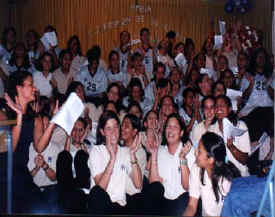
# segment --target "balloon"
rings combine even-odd
[[[228,1],[225,5],[225,11],[228,13],[232,13],[234,9],[234,2],[230,1]]]

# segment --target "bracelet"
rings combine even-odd
[[[131,161],[131,163],[132,165],[137,164],[137,161]]]
[[[180,159],[180,166],[186,166],[187,164],[187,159]]]
[[[49,165],[45,163],[46,166],[43,166],[43,170],[45,171],[49,169]]]

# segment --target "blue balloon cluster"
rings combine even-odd
[[[226,4],[225,5],[225,11],[228,13],[232,13],[235,9],[235,8],[242,14],[246,14],[248,12],[249,6],[249,0],[227,0]]]

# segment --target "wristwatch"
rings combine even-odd
[[[187,164],[187,159],[180,159],[180,166],[186,166]]]

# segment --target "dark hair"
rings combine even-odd
[[[177,50],[180,46],[184,46],[184,43],[182,42],[178,42],[175,46],[175,50]]]
[[[43,60],[45,56],[49,56],[51,60],[51,65],[52,65],[50,70],[48,71],[52,72],[54,69],[54,60],[52,54],[48,52],[44,52],[40,57],[38,61],[38,63],[36,67],[39,71],[43,71],[42,60]]]
[[[130,39],[130,33],[128,31],[124,30],[125,31],[120,32],[120,38],[121,38],[123,33],[127,33],[127,34]]]
[[[175,31],[171,30],[170,31],[166,33],[166,37],[169,39],[175,39],[176,35]]]
[[[55,32],[56,34],[57,35],[58,35],[55,27],[51,25],[49,25],[44,28],[44,32],[50,31],[51,32]]]
[[[129,113],[129,111],[130,111],[132,107],[136,106],[140,112],[142,117],[143,113],[143,111],[139,103],[135,101],[131,101],[127,108],[126,112]]]
[[[229,72],[232,78],[233,78],[233,82],[231,87],[228,88],[237,89],[235,79],[234,73],[228,68],[229,69],[225,69],[221,74],[221,78],[220,79],[224,84],[225,73],[228,72]]]
[[[232,104],[231,99],[227,96],[223,95],[219,95],[221,96],[216,97],[215,101],[215,105],[219,99],[225,100],[224,101],[227,106],[227,107],[231,108],[230,107],[232,108]],[[234,125],[236,126],[238,122],[238,117],[234,111],[233,112],[233,108],[230,113],[229,113],[227,117],[229,121],[231,121],[233,124]]]
[[[161,78],[157,83],[156,86],[157,90],[158,88],[162,88],[161,89],[166,87],[170,84],[170,80],[169,80],[165,78]]]
[[[214,97],[215,91],[216,89],[219,84],[222,85],[225,92],[225,96],[226,94],[226,88],[224,83],[220,80],[218,81],[216,81],[213,86],[212,90],[212,94]]]
[[[265,57],[264,74],[265,77],[268,78],[272,75],[272,64],[271,64],[269,56],[267,52],[264,48],[258,48],[252,53],[250,59],[249,70],[248,70],[252,75],[256,75],[256,71],[257,65],[256,60],[259,54],[259,53],[263,52]]]
[[[68,97],[71,93],[76,91],[77,87],[80,86],[84,89],[83,84],[81,82],[77,81],[72,81],[74,82],[71,82],[67,89],[66,93],[65,94],[66,98],[68,98]],[[84,98],[85,96],[85,90],[84,92]]]
[[[26,48],[23,42],[17,42],[15,46],[9,62],[9,65],[13,66],[16,65],[16,60],[17,58],[16,53],[15,51],[17,47],[22,47],[24,50],[24,57],[23,64],[21,68],[23,68],[23,70],[26,70],[30,68],[28,67],[31,67],[29,60],[29,59]]]
[[[34,49],[36,50],[38,46],[39,37],[40,37],[38,33],[38,32],[33,29],[31,29],[27,31],[25,36],[27,41],[28,42],[28,37],[29,39],[30,34],[33,34],[35,39]],[[27,44],[28,47],[28,43],[27,42]]]
[[[112,69],[111,62],[111,58],[112,60],[113,55],[117,55],[118,59],[119,58],[119,54],[116,50],[112,50],[109,54],[108,58],[109,62],[109,68]]]
[[[70,37],[67,43],[67,49],[70,50],[71,43],[75,40],[77,41],[77,54],[80,56],[82,56],[82,51],[80,41],[77,35],[74,35]]]
[[[14,34],[16,38],[16,31],[14,27],[8,26],[10,27],[5,27],[2,33],[2,41],[1,39],[2,45],[5,47],[3,48],[7,48],[7,40],[8,34],[10,31],[14,33],[12,34]]]
[[[171,100],[174,110],[178,111],[176,110],[178,110],[178,106],[175,102],[173,97],[169,95],[166,95],[162,97],[160,101],[160,102],[159,106],[160,104],[159,109],[161,109],[163,105],[165,99],[168,98]]]
[[[202,47],[202,52],[205,56],[207,53],[206,46],[209,41],[210,41],[210,42],[214,47],[214,38],[209,39],[209,38],[205,40]]]
[[[106,142],[106,138],[101,134],[100,130],[103,130],[108,120],[113,119],[115,119],[116,120],[118,125],[120,125],[120,122],[118,116],[112,111],[107,111],[103,113],[102,114],[99,119],[97,128],[96,137],[96,145],[99,145],[104,144],[104,146]]]
[[[211,157],[215,160],[213,169],[212,170],[212,175],[210,178],[212,183],[213,189],[216,199],[217,203],[220,200],[219,195],[219,191],[221,194],[221,190],[219,188],[219,182],[220,178],[225,178],[230,181],[234,178],[239,177],[241,176],[239,170],[230,162],[226,163],[226,149],[223,138],[216,134],[211,132],[208,132],[201,136],[201,141],[204,147],[207,152],[209,158]],[[204,186],[204,177],[205,169],[201,169],[201,182]]]
[[[89,49],[86,54],[86,56],[88,60],[89,64],[90,64],[94,61],[98,62],[96,63],[99,64],[100,55],[98,53],[94,48],[94,47],[90,49]]]
[[[145,27],[141,29],[140,32],[140,36],[142,36],[144,32],[146,32],[150,33],[150,32],[148,28]]]
[[[158,68],[163,68],[164,70],[164,75],[166,70],[166,69],[165,65],[161,62],[158,62],[154,64],[153,68],[153,72],[154,76],[153,80],[155,80],[155,72],[157,72]]]
[[[141,129],[141,123],[140,119],[136,116],[132,114],[126,114],[124,117],[122,122],[127,118],[129,119],[133,128],[137,130],[138,133]]]
[[[186,98],[188,93],[191,92],[194,94],[196,93],[194,89],[190,87],[189,87],[185,89],[184,90],[182,94],[182,97],[185,98]]]
[[[177,113],[174,113],[170,114],[167,118],[165,123],[164,126],[162,134],[162,141],[161,145],[165,146],[166,145],[167,145],[166,133],[165,133],[168,123],[169,119],[174,118],[177,120],[182,131],[185,132],[185,128],[186,129],[184,124],[182,120],[181,119],[180,115]],[[181,141],[184,143],[182,144],[186,143],[188,137],[182,136]]]
[[[17,91],[16,86],[23,86],[24,84],[24,82],[29,76],[32,77],[31,73],[30,73],[26,71],[16,71],[16,72],[9,76],[8,82],[7,83],[6,90],[5,90],[12,99],[14,100],[17,95]]]
[[[80,117],[75,121],[80,121],[83,125],[83,126],[85,130],[88,124],[86,120],[82,117]]]
[[[59,55],[60,65],[62,65],[63,58],[64,58],[66,54],[69,54],[71,58],[72,61],[72,52],[68,49],[63,49],[60,53]]]
[[[225,60],[227,68],[228,68],[229,64],[228,58],[224,55],[219,55],[218,57],[217,64],[221,58]]]
[[[184,51],[184,55],[187,56],[187,51],[189,47],[189,46],[193,46],[195,49],[195,45],[192,39],[190,38],[186,38],[185,42]]]
[[[139,52],[135,52],[131,57],[131,62],[137,61],[135,60],[138,58],[142,58],[142,56]]]
[[[143,122],[143,130],[147,129],[146,128],[144,124],[147,120],[149,115],[152,113],[156,114],[158,120],[159,116],[159,114],[154,110],[152,109],[148,111],[144,117]]]
[[[203,111],[206,101],[210,99],[214,102],[214,106],[216,101],[215,97],[211,96],[207,96],[203,98],[201,102],[201,108]]]
[[[109,111],[110,110],[106,110],[108,105],[111,104],[113,104],[117,112],[118,113],[119,113],[119,109],[117,105],[114,101],[110,100],[108,100],[104,103],[103,108],[103,112]]]
[[[91,49],[96,56],[98,56],[98,59],[100,59],[101,55],[101,49],[99,45],[94,45]]]
[[[130,100],[132,100],[132,91],[134,87],[139,87],[141,92],[141,99],[143,102],[144,96],[144,90],[142,86],[142,84],[139,78],[132,78],[130,81],[130,82],[127,88],[128,88],[128,91]]]

